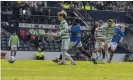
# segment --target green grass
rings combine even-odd
[[[2,80],[133,80],[133,63],[129,62],[114,62],[110,64],[101,64],[95,65],[91,62],[87,61],[77,61],[77,65],[70,65],[70,62],[67,62],[66,65],[58,65],[54,63],[51,61],[46,61],[28,60],[17,60],[14,64],[10,64],[6,61],[8,60],[1,60],[1,65],[2,69],[1,70]]]

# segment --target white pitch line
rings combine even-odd
[[[50,77],[46,76],[35,76],[37,77],[29,76],[5,76],[1,78],[73,78],[75,77],[70,77],[64,76],[58,77],[54,76],[56,77],[52,76],[51,77],[49,76]]]
[[[9,70],[13,70],[26,71],[36,71],[34,72],[39,71],[39,72],[42,71],[42,72],[47,70],[32,70],[26,69],[14,68],[1,68],[2,71],[2,69]]]
[[[40,72],[44,72],[48,70],[33,70],[27,69],[15,68],[1,68],[2,71],[3,69],[6,70],[13,70],[26,71],[35,71],[36,73],[36,71]],[[109,75],[112,76],[110,75],[114,76],[132,76],[133,78],[133,74],[122,74],[112,73],[112,74]],[[101,75],[101,73],[93,73],[91,74]],[[60,72],[65,72],[63,71],[57,71]],[[106,74],[108,73],[103,73]],[[85,73],[86,73],[86,72],[85,71]]]
[[[26,76],[15,76],[9,77],[11,76],[7,77],[9,76],[5,76],[0,78],[10,79],[13,78],[18,79],[22,78],[20,79],[29,79],[27,78],[32,79],[51,79],[49,78],[53,79],[57,79],[56,78],[60,79],[64,79],[65,77],[65,79],[76,78],[74,77],[66,77],[68,76],[64,77],[66,76],[62,77],[52,77],[54,76],[48,77],[42,76],[38,77]],[[80,78],[93,79],[99,79],[99,77],[80,77]]]
[[[72,76],[63,76],[59,77],[55,76],[35,76],[37,77],[29,76],[3,76],[0,78],[11,78],[9,79],[14,78],[18,79],[17,78],[19,79],[20,78],[24,79],[25,78],[30,78],[31,79],[32,78],[37,79],[41,78],[39,79],[44,78],[55,78],[53,79],[58,78],[58,79],[61,78],[66,78],[64,79],[69,78],[75,78],[75,76],[71,77]],[[97,78],[99,79],[99,76],[90,76],[88,77],[79,77],[82,78],[87,78],[85,79],[90,78],[88,79],[92,78],[90,79]],[[112,77],[111,75],[110,77]],[[100,77],[101,77],[101,76],[100,75]],[[109,78],[109,77],[108,76],[108,78]]]

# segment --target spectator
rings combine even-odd
[[[32,26],[30,30],[29,28],[29,34],[32,35],[37,35],[37,32]]]
[[[72,1],[71,0],[70,8],[74,8],[74,5]]]
[[[91,6],[87,3],[85,6],[85,10],[91,10]]]
[[[44,1],[45,9],[47,6],[47,1]]]
[[[44,53],[43,52],[39,47],[38,50],[35,54],[36,54],[36,59],[39,60],[44,60]]]
[[[47,36],[47,40],[50,41],[48,40],[53,40],[53,37],[51,36]],[[52,30],[51,29],[46,33],[50,34],[53,34]]]
[[[45,32],[41,26],[41,29],[39,29],[39,37],[38,35],[39,40],[43,41],[44,43],[45,37],[44,39],[45,35]]]
[[[29,28],[29,38],[30,38],[29,42],[31,42],[36,43],[38,33],[37,32],[35,29],[34,30],[32,26],[30,30]]]
[[[78,8],[81,9],[82,7],[81,3],[82,4],[79,0],[77,3],[78,3]]]

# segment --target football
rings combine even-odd
[[[11,56],[10,56],[8,60],[9,63],[14,63],[15,61],[15,57]]]

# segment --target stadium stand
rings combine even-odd
[[[1,39],[1,49],[4,50],[8,50],[8,41],[10,36],[13,31],[17,31],[17,33],[20,39],[20,46],[18,50],[21,51],[36,51],[38,47],[39,47],[46,51],[47,52],[57,52],[61,51],[60,47],[61,43],[60,39],[56,39],[49,38],[46,36],[45,40],[43,42],[38,40],[38,37],[36,37],[36,44],[29,43],[28,36],[28,30],[29,30],[31,26],[25,25],[25,27],[20,27],[20,23],[35,24],[35,29],[38,33],[39,26],[40,24],[53,25],[58,25],[59,23],[58,19],[57,18],[57,12],[62,10],[63,8],[67,13],[68,15],[67,20],[69,25],[71,25],[74,18],[80,18],[81,22],[81,26],[85,26],[91,30],[94,26],[96,21],[101,20],[103,20],[105,23],[109,18],[116,19],[117,19],[119,23],[123,23],[130,24],[133,22],[132,20],[133,16],[133,2],[131,1],[128,2],[124,1],[116,1],[118,2],[112,1],[94,1],[96,2],[91,1],[83,2],[85,1],[78,2],[80,1],[62,1],[64,2],[56,1],[15,1],[11,2],[7,1],[2,1],[1,4],[2,7],[1,8],[2,12],[1,15],[2,25],[1,23],[2,28]],[[94,45],[95,41],[92,36],[91,31],[82,31],[82,40],[84,48],[90,52],[92,52],[94,48]],[[45,31],[46,33],[51,30],[46,28],[44,28]],[[52,29],[52,33],[53,32],[57,31],[57,29]],[[119,51],[124,48],[119,47],[118,50]],[[77,55],[73,55],[73,51],[71,56],[75,56]],[[58,29],[58,26],[54,26],[57,27]],[[124,52],[128,52],[128,49],[127,51]]]

